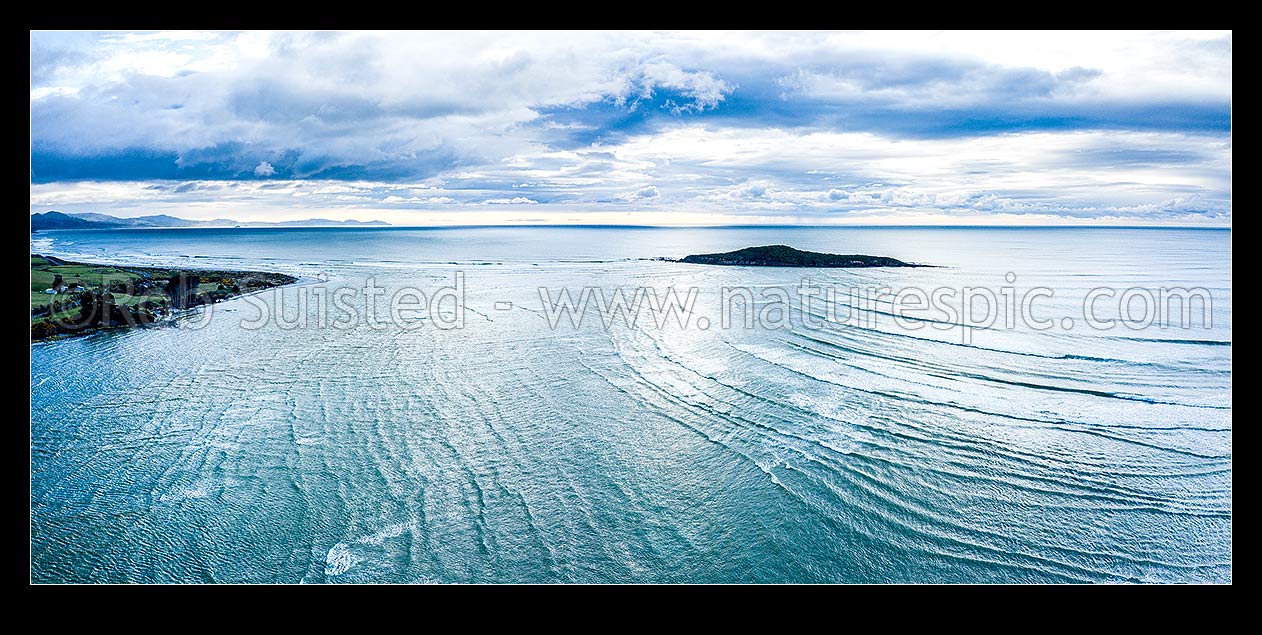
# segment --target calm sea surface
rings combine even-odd
[[[85,260],[281,271],[301,276],[300,285],[224,303],[162,327],[105,333],[33,346],[31,375],[31,560],[36,582],[1026,582],[1231,581],[1232,456],[1231,233],[1223,230],[1130,229],[750,228],[537,228],[54,231],[32,235],[33,252]],[[837,270],[709,267],[651,260],[769,243],[827,252],[884,255],[937,266],[930,268]],[[991,289],[999,307],[1027,304],[1030,319],[965,330],[960,315],[929,313],[897,322],[891,298],[853,297],[851,289],[933,290]],[[552,324],[539,288],[551,297],[675,292],[696,299],[684,324],[644,312],[636,323],[607,326],[593,305],[581,324]],[[430,296],[462,275],[464,322],[458,329],[455,302],[388,315],[389,297],[408,286]],[[1203,289],[1212,302],[1181,326],[1182,312],[1147,309],[1163,288]],[[1093,289],[1114,290],[1091,303],[1091,318],[1120,319],[1109,329],[1088,326],[1082,305]],[[749,292],[752,329],[722,289]],[[375,322],[366,320],[365,285],[382,287]],[[799,302],[802,278],[834,293]],[[340,288],[345,310],[328,308]],[[785,311],[777,289],[793,295]]]

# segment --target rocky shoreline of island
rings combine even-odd
[[[135,266],[67,261],[56,257],[31,254],[32,301],[31,306],[31,340],[37,341],[82,335],[106,329],[121,329],[152,325],[165,321],[181,311],[224,301],[249,293],[294,283],[298,278],[286,274],[270,272]]]
[[[805,251],[785,245],[768,245],[770,246],[750,247],[730,252],[692,255],[672,261],[681,263],[727,266],[795,267],[832,268],[908,267],[925,267],[929,265],[905,262],[891,257],[851,254],[847,255]]]

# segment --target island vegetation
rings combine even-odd
[[[176,311],[210,303],[220,302],[239,295],[295,282],[296,278],[285,274],[265,272],[139,267],[71,262],[48,256],[31,255],[31,336],[33,341],[62,336],[79,335],[107,328],[127,328],[155,323],[173,315]]]
[[[730,266],[803,267],[834,268],[898,267],[920,267],[925,265],[904,262],[890,257],[861,255],[844,255],[805,251],[784,245],[769,245],[771,246],[751,247],[729,252],[687,256],[677,261],[682,263]]]

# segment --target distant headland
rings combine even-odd
[[[56,211],[31,214],[31,231],[74,229],[134,229],[157,228],[221,228],[316,227],[390,226],[387,222],[376,220],[371,221],[314,219],[275,222],[243,221],[220,219],[202,221],[185,219],[164,214],[125,218],[96,213],[64,213]]]
[[[842,255],[799,250],[785,245],[769,245],[771,246],[751,247],[729,252],[686,256],[676,261],[681,263],[732,266],[799,267],[832,268],[903,267],[923,267],[927,265],[904,262],[890,257],[861,255]]]

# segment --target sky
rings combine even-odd
[[[1060,224],[1231,226],[1231,32],[32,32],[30,38],[31,211],[96,212],[128,217],[164,213],[193,219],[278,220],[310,218],[381,220],[400,225],[485,224]]]

